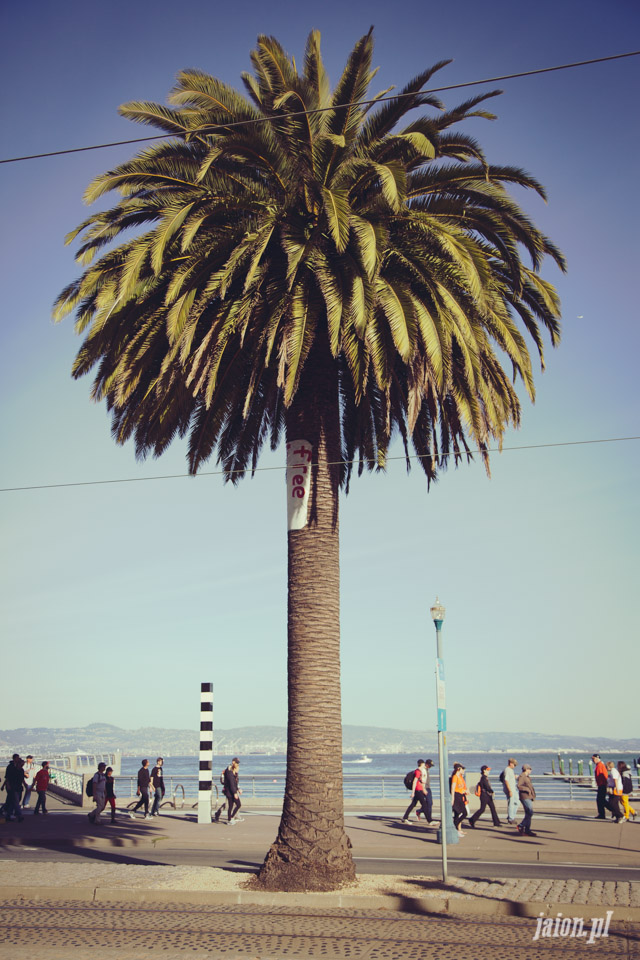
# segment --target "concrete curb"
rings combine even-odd
[[[99,886],[0,886],[0,901],[19,900],[70,900],[101,903],[161,903],[213,905],[242,905],[307,907],[311,909],[334,908],[353,910],[383,910],[413,914],[467,917],[520,917],[536,919],[541,915],[554,917],[561,914],[567,917],[579,916],[590,920],[592,911],[602,915],[603,910],[614,910],[613,921],[640,923],[640,907],[623,906],[612,904],[584,904],[578,903],[522,902],[460,896],[452,897],[411,897],[396,895],[361,895],[334,893],[276,893],[252,891],[224,891],[151,889]]]

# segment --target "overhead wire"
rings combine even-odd
[[[188,474],[179,474],[121,478],[87,481],[74,481],[62,483],[28,485],[0,488],[0,493],[89,486],[107,485],[177,479],[198,479],[203,477],[218,476],[231,477],[235,474],[241,474],[279,471],[284,472],[287,468],[285,464],[268,467],[260,467],[227,471],[223,469],[212,471],[202,471],[194,475]],[[485,451],[478,449],[466,451],[425,454],[411,454],[386,457],[384,464],[397,461],[436,459],[447,459],[451,457],[466,457],[475,454],[490,454],[598,444],[624,442],[640,440],[640,436],[620,437],[570,441],[491,448]],[[341,460],[328,462],[326,466],[340,466],[344,465],[359,466],[361,462],[360,458],[349,461]],[[362,464],[375,464],[375,461],[370,458],[362,458]]]
[[[184,135],[211,133],[219,129],[226,129],[287,119],[287,120],[355,106],[366,106],[423,94],[443,92],[473,86],[532,76],[617,60],[640,55],[639,50],[625,53],[530,70],[488,78],[440,86],[405,94],[400,93],[369,100],[351,101],[326,107],[299,111],[278,115],[246,119],[196,128],[144,137],[44,152],[36,154],[0,159],[0,164],[5,164],[65,155],[153,141]]]
[[[84,152],[169,138],[181,135],[209,133],[217,130],[281,120],[283,116],[269,116],[231,122],[147,137],[110,142],[16,157],[0,159],[0,164],[4,164]],[[0,488],[0,493],[152,481],[157,480],[196,478],[220,475],[229,477],[236,473],[276,471],[283,471],[287,468],[281,465],[272,467],[257,467],[251,470],[224,471],[203,471],[193,476],[189,474],[179,474],[123,478],[89,481],[75,481],[56,484],[39,484]],[[619,54],[476,80],[428,88],[417,92],[421,94],[435,93],[532,76],[617,60],[640,55],[639,50]],[[486,451],[477,450],[420,455],[405,455],[385,458],[385,463],[401,460],[439,459],[467,455],[572,446],[639,440],[640,436],[623,437],[493,448]],[[366,106],[416,96],[414,92],[406,94],[400,93],[368,100],[352,101],[327,107],[286,113],[286,120],[354,106]],[[327,465],[358,465],[362,462],[373,462],[359,459],[348,462],[340,460]]]

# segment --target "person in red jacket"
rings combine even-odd
[[[608,771],[599,754],[594,753],[591,758],[595,765],[595,770],[594,774],[596,783],[597,791],[596,800],[598,813],[595,819],[606,819],[605,809],[611,810],[611,806],[608,799],[607,792]]]
[[[33,785],[37,793],[38,798],[34,810],[34,815],[39,815],[40,811],[44,814],[48,813],[46,806],[46,794],[50,780],[49,765],[48,761],[43,761],[40,770],[35,774]]]
[[[401,821],[403,823],[410,823],[409,816],[412,811],[419,803],[428,823],[432,823],[432,807],[430,802],[431,798],[430,796],[431,790],[427,795],[427,788],[429,775],[428,770],[433,764],[431,760],[427,760],[419,759],[414,774],[412,786],[411,801]]]

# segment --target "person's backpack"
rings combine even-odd
[[[500,782],[504,785],[505,781],[505,774],[504,770],[500,772],[499,778]]]
[[[221,785],[224,785],[225,779],[225,773],[227,768],[224,768],[221,773],[220,776],[219,780]]]
[[[93,798],[93,777],[92,777],[87,781],[85,790],[87,797]]]
[[[476,785],[475,790],[475,795],[480,798],[481,792],[481,784],[479,781]]]
[[[415,770],[410,770],[405,776],[403,781],[405,786],[408,790],[411,790],[413,786],[413,782],[415,777]]]

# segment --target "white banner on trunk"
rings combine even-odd
[[[299,530],[306,526],[308,519],[308,508],[311,474],[311,465],[313,449],[306,440],[298,440],[287,443],[287,465],[286,474],[288,530]]]

